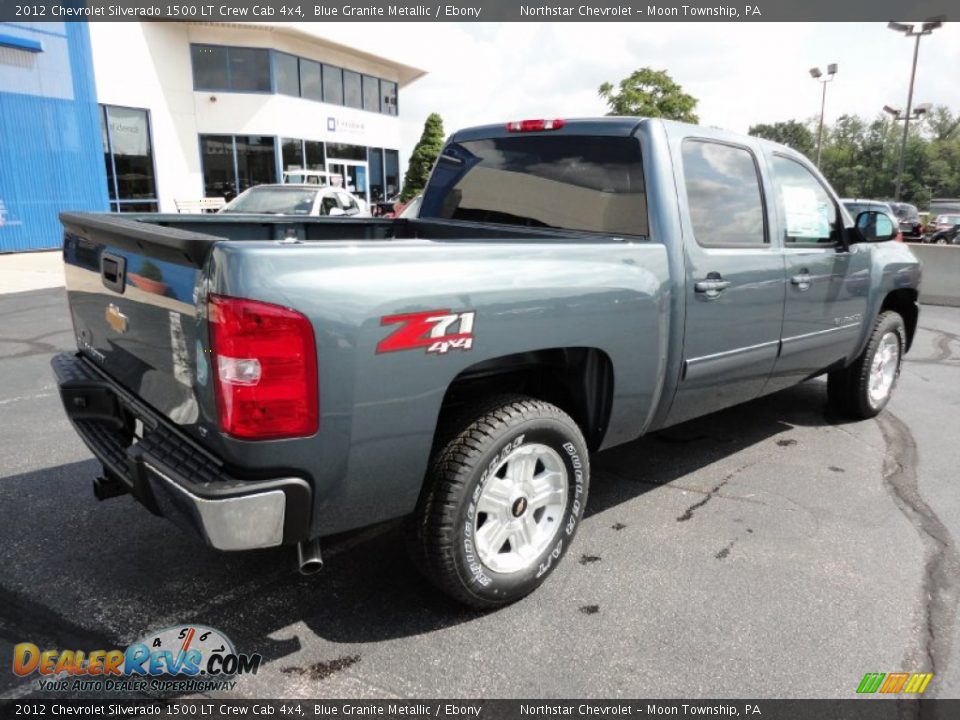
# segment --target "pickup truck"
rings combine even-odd
[[[581,120],[533,120],[461,130],[450,137],[436,162],[416,218],[388,219],[62,214],[67,294],[79,350],[52,360],[66,414],[104,468],[93,487],[100,499],[128,492],[153,512],[172,519],[222,551],[295,545],[303,573],[320,568],[320,538],[403,517],[414,564],[442,590],[471,607],[494,608],[529,594],[553,572],[570,546],[587,507],[591,453],[825,374],[830,404],[850,417],[871,418],[886,406],[917,327],[920,266],[886,213],[864,212],[852,219],[826,181],[803,155],[761,139],[656,119],[604,118]]]

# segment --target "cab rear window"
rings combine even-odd
[[[420,217],[600,233],[615,235],[648,235],[647,208],[639,143],[635,137],[558,136],[531,135],[466,141],[447,145],[438,161],[424,196]]]

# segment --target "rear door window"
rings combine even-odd
[[[746,148],[708,141],[688,139],[682,145],[683,168],[689,211],[694,237],[700,246],[765,246],[767,242],[762,193],[757,169],[753,154]]]
[[[424,196],[420,217],[602,233],[614,235],[648,235],[647,208],[639,142],[636,138],[557,135],[518,135],[509,137],[472,140],[449,144],[439,159]]]

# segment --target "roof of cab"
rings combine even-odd
[[[774,150],[795,157],[806,159],[803,155],[788,146],[755,136],[750,136],[720,128],[714,128],[660,118],[625,116],[603,116],[591,118],[563,118],[564,125],[558,129],[535,131],[530,134],[571,135],[629,136],[634,133],[641,125],[654,122],[685,129],[689,132],[694,129],[734,141],[738,138],[749,138],[768,150]],[[513,136],[518,134],[507,130],[507,122],[460,129],[450,136],[449,141],[457,142]]]

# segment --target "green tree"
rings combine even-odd
[[[933,137],[933,141],[939,141],[946,140],[960,136],[960,114],[954,116],[947,107],[942,105],[936,107],[929,113],[924,116],[923,123],[929,130]]]
[[[442,148],[445,138],[442,117],[436,113],[430,113],[425,122],[423,132],[409,159],[407,170],[404,179],[401,201],[408,201],[423,191],[430,173]]]
[[[758,124],[750,127],[748,131],[750,135],[766,139],[786,145],[809,157],[813,157],[815,150],[815,144],[816,140],[813,132],[803,123],[793,120],[768,124]]]
[[[821,171],[841,196],[892,200],[894,196],[902,143],[903,125],[884,114],[878,114],[872,121],[846,114],[824,128]],[[901,199],[924,209],[932,197],[960,197],[960,116],[943,107],[937,107],[919,122],[911,123],[904,154]],[[813,126],[810,122],[789,121],[770,125],[759,124],[750,128],[750,134],[782,142],[802,151],[806,139],[801,128]],[[809,158],[815,153],[815,139],[807,152]]]
[[[684,92],[681,86],[675,82],[665,70],[656,71],[648,67],[644,67],[635,71],[628,77],[620,81],[616,88],[609,82],[603,83],[598,90],[599,96],[605,100],[610,108],[608,115],[655,117],[670,119],[697,124],[700,120],[694,111],[699,100]]]

